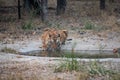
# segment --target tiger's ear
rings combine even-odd
[[[68,36],[68,31],[66,30],[61,30],[66,34],[64,35]]]

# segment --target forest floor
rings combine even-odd
[[[40,36],[42,33],[44,28],[51,28],[64,29],[68,30],[69,34],[68,35],[68,39],[72,39],[72,41],[66,41],[66,43],[63,47],[63,49],[70,50],[74,47],[74,50],[108,50],[112,51],[115,48],[119,48],[120,46],[120,13],[118,12],[114,12],[114,8],[116,8],[117,4],[111,3],[107,4],[106,10],[99,10],[99,5],[98,1],[94,2],[69,1],[68,4],[65,14],[58,16],[55,15],[55,10],[49,10],[48,13],[48,21],[44,23],[40,20],[40,17],[32,12],[30,14],[26,13],[22,13],[22,19],[20,20],[17,19],[16,8],[14,9],[5,9],[7,10],[0,9],[0,50],[7,48],[19,52],[25,52],[35,50],[41,50],[41,43]],[[58,58],[40,57],[27,56],[12,54],[7,54],[11,52],[0,52],[0,80],[111,80],[107,77],[109,76],[97,75],[92,76],[85,72],[86,73],[74,71],[70,72],[68,71],[55,73],[54,71],[61,61],[62,60]],[[112,70],[119,71],[120,67],[119,61],[120,62],[119,58],[110,58],[106,59],[100,59],[104,61],[103,62],[102,64],[106,67]],[[78,59],[79,63],[84,64],[85,61],[86,65],[88,65],[90,59],[80,60]],[[54,3],[49,3],[50,8],[51,7],[55,7],[56,6],[52,4]],[[111,79],[112,80],[119,80],[120,78],[116,79]],[[111,7],[107,6],[111,5]]]

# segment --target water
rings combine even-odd
[[[94,50],[90,50],[76,51],[69,51],[71,50],[66,51],[68,50],[56,52],[50,52],[38,50],[33,50],[35,51],[23,52],[19,54],[24,55],[33,56],[48,57],[69,57],[84,58],[115,58],[119,57],[115,54],[111,52],[113,51],[111,51],[105,50],[107,51],[103,50],[105,51]]]

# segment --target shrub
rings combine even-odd
[[[90,22],[86,22],[85,25],[85,29],[86,29],[90,30],[95,28],[95,25],[94,24]]]
[[[89,74],[93,76],[96,75],[101,76],[110,75],[114,73],[112,70],[108,70],[103,66],[101,64],[100,65],[98,61],[95,61],[91,62],[88,68],[88,70]]]
[[[59,72],[68,71],[74,71],[72,70],[77,71],[81,70],[80,69],[80,66],[77,60],[75,60],[77,59],[73,57],[75,57],[74,54],[72,54],[64,57],[66,57],[66,60],[65,58],[63,63],[62,61],[59,66],[55,68],[55,72]]]
[[[29,21],[24,23],[22,27],[23,30],[29,30],[33,29],[33,25],[32,20]]]

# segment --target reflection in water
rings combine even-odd
[[[62,57],[60,56],[64,53],[61,51],[46,51],[38,50],[34,50],[36,51],[25,52],[19,53],[22,55],[34,56],[47,57]]]
[[[103,52],[99,51],[101,52],[95,50],[89,51],[74,51],[74,53],[70,51],[53,51],[55,52],[51,51],[52,52],[48,51],[50,52],[46,51],[34,50],[36,51],[33,51],[21,53],[21,55],[35,56],[46,57],[71,57],[84,58],[118,58],[118,56],[113,54],[112,51],[101,51]]]

